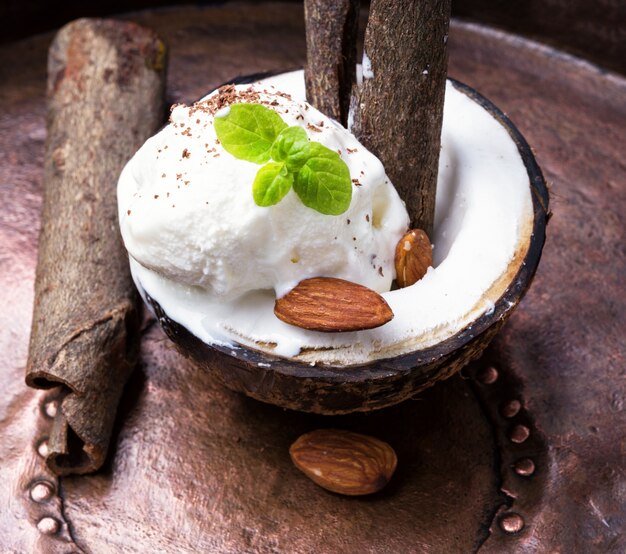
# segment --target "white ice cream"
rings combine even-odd
[[[172,115],[181,127],[169,127],[148,142],[129,163],[120,179],[118,191],[122,234],[131,256],[131,270],[140,289],[156,299],[171,319],[178,321],[206,343],[245,345],[310,362],[359,363],[429,346],[451,336],[492,308],[510,280],[507,276],[520,265],[532,230],[532,206],[528,176],[516,146],[506,130],[485,109],[449,84],[446,90],[434,236],[434,266],[418,283],[401,290],[387,291],[393,274],[392,252],[407,223],[406,212],[385,179],[380,163],[357,143],[354,138],[313,109],[302,108],[305,95],[302,71],[266,79],[256,90],[286,90],[294,100],[282,99],[277,110],[289,125],[310,123],[323,129],[309,136],[340,152],[362,186],[356,187],[350,211],[338,217],[322,216],[302,206],[292,193],[272,209],[255,207],[249,187],[259,166],[236,160],[218,146],[209,119],[180,107]],[[319,333],[306,331],[281,322],[273,314],[274,299],[304,278],[321,275],[337,276],[362,283],[381,292],[395,314],[393,320],[380,328],[352,333]],[[198,120],[189,138],[186,124]],[[181,157],[185,147],[191,152],[188,158]]]
[[[304,127],[310,139],[338,152],[349,168],[353,192],[349,210],[338,216],[324,215],[304,205],[292,189],[280,203],[271,207],[258,207],[253,200],[252,184],[260,165],[238,159],[224,150],[217,139],[212,121],[229,109],[216,104],[214,94],[191,107],[180,105],[173,108],[170,124],[144,144],[124,170],[120,178],[118,191],[122,236],[131,257],[141,265],[177,283],[197,288],[206,298],[222,302],[235,301],[249,291],[269,290],[281,297],[303,279],[319,276],[337,277],[359,283],[380,292],[389,290],[394,274],[394,246],[407,228],[408,218],[404,205],[386,177],[382,164],[344,128],[304,102],[295,100],[268,85],[236,86],[236,102],[250,102],[263,104],[278,112],[287,125]]]

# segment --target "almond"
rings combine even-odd
[[[426,233],[422,230],[418,229],[408,231],[401,239],[396,246],[395,257],[396,281],[401,288],[409,286],[413,284],[422,278],[426,274],[428,267],[432,266],[432,247],[429,239]]]
[[[356,331],[378,327],[393,319],[393,313],[384,299],[376,292],[364,286],[341,279],[325,277],[317,277],[302,281],[283,297],[276,300],[274,312],[277,317],[286,323],[309,330],[328,332]]]
[[[327,490],[346,495],[364,495],[379,491],[387,484],[396,468],[397,458],[395,452],[389,444],[370,436],[342,430],[325,429],[311,432],[301,436],[290,446],[290,455],[295,466],[316,483]]]

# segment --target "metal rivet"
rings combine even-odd
[[[51,400],[49,401],[44,403],[43,408],[43,412],[48,418],[52,418],[56,417],[58,410],[58,401],[56,400]]]
[[[520,401],[516,399],[508,401],[502,406],[501,411],[501,415],[506,418],[511,418],[518,414],[522,406]]]
[[[58,520],[50,516],[46,516],[41,519],[37,524],[37,528],[42,534],[51,535],[56,534],[60,529],[60,524]]]
[[[517,474],[524,477],[531,476],[535,471],[536,467],[533,461],[529,458],[524,458],[517,461],[514,465],[514,469]]]
[[[52,496],[54,492],[54,488],[53,485],[46,481],[40,481],[34,484],[33,484],[30,490],[30,496],[33,501],[38,502],[43,502],[49,500]]]
[[[48,439],[46,438],[39,442],[37,446],[37,450],[38,454],[42,457],[47,457],[49,452],[48,443]]]
[[[509,437],[512,442],[517,443],[522,443],[530,436],[530,431],[528,427],[524,425],[516,425],[511,431]]]
[[[498,371],[494,366],[489,366],[480,372],[478,376],[478,380],[482,383],[487,385],[492,384],[498,379]]]
[[[524,520],[520,514],[514,513],[509,513],[501,517],[500,522],[500,527],[504,532],[512,534],[520,532],[524,528],[525,524]]]

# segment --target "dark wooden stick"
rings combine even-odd
[[[431,236],[433,224],[443,106],[447,68],[447,50],[446,46],[450,14],[450,0],[372,0],[365,37],[364,52],[364,79],[351,101],[354,118],[352,130],[362,143],[382,160],[388,175],[407,206],[413,228],[423,229]]]
[[[48,71],[48,134],[45,153],[44,198],[35,289],[35,302],[26,378],[30,387],[47,388],[61,385],[62,402],[56,416],[49,442],[48,466],[57,474],[84,473],[98,469],[105,459],[115,415],[123,387],[136,362],[138,347],[138,302],[128,268],[128,259],[119,234],[117,218],[116,185],[119,174],[125,163],[145,140],[158,129],[163,120],[166,50],[160,39],[151,31],[130,22],[82,19],[69,24],[57,34],[49,50]]]
[[[346,126],[350,100],[351,89],[355,81],[356,73],[356,39],[358,22],[359,0],[304,0],[307,48],[307,62],[305,70],[306,93],[308,102],[326,115],[335,119]]]

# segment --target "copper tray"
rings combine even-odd
[[[328,418],[284,411],[227,391],[178,356],[158,327],[146,321],[141,364],[127,387],[109,460],[104,470],[94,476],[54,479],[43,467],[40,456],[55,406],[54,392],[33,392],[23,384],[32,302],[45,129],[45,65],[49,34],[0,47],[0,297],[2,304],[0,422],[0,545],[2,552],[447,552],[624,552],[626,548],[626,414],[625,343],[626,317],[624,227],[621,217],[626,211],[626,172],[622,156],[626,142],[626,79],[557,51],[489,28],[455,21],[450,32],[450,74],[482,92],[509,115],[533,147],[547,180],[552,183],[552,218],[542,262],[530,292],[481,360],[459,375],[398,406],[375,413]],[[190,101],[216,85],[237,75],[288,69],[304,63],[304,33],[300,6],[281,4],[227,6],[146,11],[128,17],[156,29],[171,46],[169,101]],[[398,452],[399,468],[389,487],[376,496],[358,499],[329,494],[304,478],[289,462],[288,446],[302,431],[330,426],[361,430],[388,440]]]

